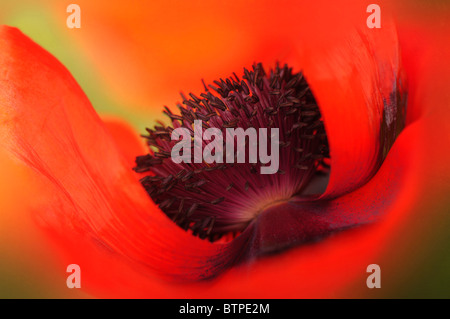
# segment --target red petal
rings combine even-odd
[[[357,188],[366,182],[378,169],[401,128],[405,120],[405,80],[401,69],[400,54],[396,31],[390,20],[384,16],[382,29],[368,29],[365,25],[349,28],[333,39],[327,34],[314,38],[302,47],[302,58],[305,75],[318,102],[323,116],[330,146],[331,162],[331,171],[330,180],[326,191],[321,198],[332,198]]]
[[[71,247],[70,254],[72,262],[80,264],[91,264],[92,255],[108,253],[108,258],[128,260],[153,275],[163,275],[171,278],[198,279],[225,267],[232,261],[229,254],[224,253],[229,248],[203,241],[183,231],[160,212],[138,182],[126,159],[79,87],[66,69],[48,53],[22,34],[17,29],[2,27],[0,31],[0,65],[3,73],[0,79],[1,123],[0,134],[3,142],[2,147],[14,157],[19,159],[34,171],[39,180],[41,187],[38,192],[26,196],[35,196],[40,205],[35,218],[47,228],[48,232],[59,241],[64,243],[63,248]],[[87,279],[95,282],[97,278],[93,275]],[[212,258],[221,252],[220,256]]]
[[[117,118],[108,117],[102,116],[102,119],[109,133],[116,143],[121,153],[126,157],[126,161],[130,169],[135,166],[136,154],[140,154],[146,151],[144,140],[138,136],[133,128],[128,124]]]

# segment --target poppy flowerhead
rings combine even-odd
[[[135,171],[144,173],[140,181],[149,195],[167,216],[182,228],[201,238],[214,242],[225,236],[228,243],[240,260],[274,252],[322,237],[336,231],[373,221],[381,214],[379,206],[360,213],[346,207],[337,208],[332,200],[353,191],[363,185],[376,173],[405,123],[406,107],[406,82],[401,66],[399,49],[394,26],[387,23],[383,31],[376,33],[362,29],[354,29],[345,36],[347,43],[325,48],[313,45],[303,50],[304,72],[278,64],[267,72],[261,63],[253,64],[251,71],[245,68],[241,79],[235,72],[228,78],[215,80],[212,85],[204,83],[204,93],[184,95],[176,113],[166,107],[164,112],[173,124],[167,127],[162,121],[144,135],[150,150],[149,154],[137,157]],[[187,146],[183,148],[184,160],[174,161],[174,148],[179,149],[178,132],[185,129]],[[262,140],[264,162],[257,155]],[[268,155],[267,148],[272,148],[272,164]],[[266,136],[264,140],[258,139],[257,132]],[[214,160],[204,160],[205,152]],[[275,144],[268,140],[267,135],[275,139]],[[390,201],[386,196],[384,204]],[[332,59],[326,56],[332,53]]]
[[[178,111],[166,107],[165,112],[172,123],[161,123],[142,134],[149,147],[146,151],[119,125],[105,124],[95,112],[83,92],[69,73],[56,59],[16,29],[2,26],[0,64],[4,71],[1,77],[2,127],[0,132],[5,152],[31,169],[40,184],[38,206],[33,216],[48,235],[59,243],[66,256],[84,269],[84,279],[92,290],[108,295],[176,297],[183,296],[281,296],[318,295],[313,283],[302,293],[295,283],[324,267],[330,259],[335,262],[340,258],[333,254],[317,259],[290,249],[342,230],[377,221],[405,196],[404,180],[409,168],[403,156],[411,151],[411,140],[418,134],[405,128],[406,102],[406,84],[395,27],[387,19],[381,30],[370,30],[363,26],[345,25],[331,42],[319,30],[314,37],[305,33],[298,45],[296,64],[254,64],[242,72],[230,70],[230,77],[204,84],[204,91],[183,96]],[[226,154],[216,162],[195,161],[195,142],[189,145],[191,163],[173,161],[171,155],[177,141],[172,140],[172,133],[179,128],[189,131],[188,140],[194,139],[197,131],[203,137],[209,128],[226,137],[229,129],[278,131],[279,160],[273,174],[261,174],[261,170],[272,164],[265,160],[250,161],[249,155],[244,157],[244,163],[227,163]],[[274,279],[267,274],[278,269],[279,260],[286,275]],[[244,275],[237,265],[250,265]],[[289,288],[269,291],[261,286]],[[271,139],[267,137],[262,146],[269,146]],[[240,153],[235,148],[233,161]],[[333,243],[337,239],[331,238],[323,241]],[[129,162],[136,157],[135,165]]]
[[[214,85],[205,86],[205,91],[198,96],[190,92],[189,98],[182,94],[183,103],[178,105],[180,114],[174,114],[168,107],[164,112],[172,122],[172,126],[165,126],[162,122],[153,129],[148,129],[145,138],[150,148],[150,154],[137,157],[135,171],[140,173],[151,172],[140,180],[142,185],[166,215],[182,228],[200,237],[214,242],[225,236],[244,232],[238,240],[241,252],[255,256],[261,253],[274,252],[282,248],[311,240],[337,230],[361,224],[373,218],[373,214],[344,217],[344,212],[326,215],[324,208],[318,216],[312,211],[330,198],[330,194],[323,194],[332,161],[324,122],[316,100],[302,72],[294,73],[291,67],[277,65],[267,73],[261,64],[254,64],[251,71],[244,69],[243,80],[234,73],[230,78],[214,81]],[[374,123],[373,134],[380,134],[374,147],[376,151],[371,168],[350,187],[360,186],[378,169],[397,135],[403,129],[405,110],[405,94],[398,66],[386,74],[380,74],[390,84],[385,87],[391,92],[385,92],[376,118],[380,123]],[[182,142],[174,141],[174,136],[180,129],[186,132]],[[174,159],[174,149],[183,146],[183,153],[178,161]],[[343,193],[350,191],[344,180],[341,188],[333,191]],[[380,84],[382,79],[374,79]]]

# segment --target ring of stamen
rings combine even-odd
[[[295,73],[286,65],[282,67],[278,65],[267,74],[261,64],[255,64],[251,70],[245,69],[242,81],[236,74],[229,78],[214,81],[214,85],[204,86],[206,91],[198,96],[190,93],[189,98],[182,94],[183,104],[178,104],[179,114],[172,113],[166,106],[164,112],[170,119],[173,126],[167,126],[160,122],[152,129],[147,128],[145,138],[149,147],[149,154],[137,157],[135,171],[146,175],[140,180],[143,186],[151,197],[168,217],[185,230],[191,230],[194,235],[214,241],[229,233],[240,233],[263,210],[272,205],[302,194],[315,175],[329,170],[329,153],[328,142],[323,121],[316,101],[302,73]],[[176,128],[187,128],[194,137],[193,126],[195,120],[201,120],[203,124],[203,131],[208,128],[219,128],[225,137],[227,128],[279,128],[279,170],[274,174],[260,174],[261,162],[253,163],[193,163],[174,163],[171,158],[171,151],[177,141],[171,141],[171,133]]]

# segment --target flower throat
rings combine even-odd
[[[214,81],[214,85],[204,85],[205,91],[198,96],[190,93],[189,98],[182,94],[182,104],[178,104],[179,114],[174,114],[166,106],[164,112],[171,120],[173,126],[167,126],[160,122],[152,129],[147,128],[145,138],[149,147],[149,154],[136,157],[135,171],[145,175],[141,180],[143,187],[164,213],[183,229],[192,231],[194,235],[214,241],[224,236],[241,232],[265,209],[280,202],[287,201],[294,196],[301,196],[314,177],[329,172],[329,153],[328,142],[322,118],[316,101],[302,73],[294,73],[286,64],[283,68],[278,65],[267,74],[261,64],[255,64],[251,70],[244,69],[242,80],[235,74],[230,78]],[[237,132],[254,132],[264,128],[270,134],[264,139],[256,139],[260,148],[271,149],[272,156],[276,150],[280,155],[271,159],[277,161],[277,170],[270,174],[261,174],[268,162],[252,155],[250,151],[256,140],[248,134],[242,138],[230,135],[230,128]],[[209,145],[214,144],[216,152],[208,152],[216,161],[195,157],[195,148],[205,150],[208,146],[203,140],[196,140],[196,134],[206,135],[213,128],[216,135]],[[172,158],[174,147],[182,148],[179,139],[181,129],[186,138],[182,152],[177,153],[183,160]],[[239,143],[234,143],[231,161],[228,143],[218,135]],[[227,149],[227,154],[218,153],[216,149]],[[277,145],[272,144],[275,131]]]

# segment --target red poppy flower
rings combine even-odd
[[[32,212],[33,221],[43,229],[66,263],[78,263],[83,270],[83,282],[87,291],[103,296],[186,297],[302,297],[329,296],[357,281],[385,246],[396,239],[395,231],[407,216],[420,216],[426,196],[443,199],[444,188],[434,183],[430,176],[441,176],[443,183],[449,180],[448,154],[433,137],[448,141],[449,135],[443,122],[448,111],[441,107],[446,101],[440,90],[447,86],[435,87],[434,71],[442,82],[449,73],[445,65],[424,67],[411,59],[411,52],[425,64],[431,56],[402,40],[403,61],[395,27],[386,18],[380,30],[367,29],[359,10],[364,6],[351,6],[344,21],[334,19],[328,12],[317,20],[327,25],[310,30],[313,19],[303,14],[297,29],[287,36],[292,54],[287,60],[294,65],[296,72],[302,71],[322,115],[309,124],[324,123],[328,140],[313,149],[327,158],[327,152],[320,146],[329,146],[331,171],[328,186],[321,196],[297,201],[294,194],[303,189],[302,181],[311,181],[284,163],[284,175],[276,181],[289,190],[289,200],[282,204],[268,208],[238,229],[242,234],[228,243],[210,243],[184,231],[166,216],[169,197],[151,199],[139,181],[142,177],[131,170],[135,157],[147,152],[128,127],[118,122],[103,122],[94,111],[85,95],[67,70],[53,57],[16,29],[5,27],[1,29],[0,77],[2,158],[5,167],[14,169],[9,175],[14,181],[9,194],[14,195],[4,206],[9,210]],[[263,81],[271,93],[279,89],[285,97],[290,87],[299,95],[306,84],[285,69],[276,69],[273,76],[266,77],[257,66],[234,90],[267,102],[271,99],[258,91],[258,81]],[[226,201],[218,202],[186,226],[198,233],[207,230],[212,219]],[[229,111],[225,81],[217,89],[223,93],[206,99]],[[137,170],[152,169],[164,184],[172,174],[153,168],[154,164],[137,160]],[[153,137],[162,127],[149,132],[149,138],[162,149],[163,141]],[[430,49],[443,48],[437,38],[427,38]],[[280,254],[253,259],[268,251],[278,250],[292,248]],[[269,62],[278,45],[274,45],[267,56],[261,55],[261,62]],[[402,63],[408,76],[408,109],[405,115],[406,79]],[[316,244],[299,245],[334,233]],[[153,185],[172,195],[166,184]],[[323,159],[319,157],[308,163],[318,167]],[[335,232],[374,222],[373,226]],[[31,197],[30,204],[20,202],[24,196]],[[277,190],[270,189],[269,196],[278,196]],[[279,76],[280,87],[271,85]],[[218,188],[225,194],[228,183]],[[199,102],[193,96],[186,104]],[[316,127],[313,134],[324,133]],[[227,115],[215,110],[223,119]],[[239,121],[245,115],[234,115]],[[261,113],[272,106],[266,104]],[[202,186],[210,192],[218,190]],[[236,169],[232,174],[244,174]],[[244,188],[258,185],[249,183]],[[228,224],[239,224],[232,219]],[[196,222],[205,223],[196,228]]]

